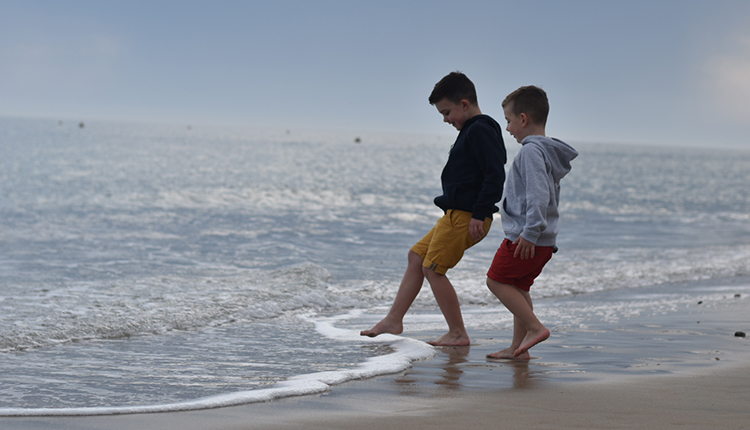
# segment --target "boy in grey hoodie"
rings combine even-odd
[[[514,315],[514,328],[512,344],[509,348],[487,355],[488,358],[514,359],[530,360],[528,349],[550,337],[550,332],[535,316],[529,290],[535,279],[556,250],[556,237],[558,232],[560,180],[571,170],[570,162],[579,155],[574,148],[559,140],[546,137],[545,129],[549,108],[546,92],[536,86],[526,86],[518,89],[506,97],[502,104],[507,124],[506,129],[522,146],[511,166],[507,180],[501,209],[502,223],[506,238],[497,252],[487,275],[487,286]]]

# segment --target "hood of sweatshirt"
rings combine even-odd
[[[536,135],[527,136],[522,140],[521,145],[534,144],[543,150],[546,155],[551,167],[554,180],[558,182],[571,171],[571,161],[578,156],[578,152],[572,147],[559,139]]]

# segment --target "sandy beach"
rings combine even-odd
[[[532,361],[524,362],[485,359],[486,354],[503,348],[511,333],[495,331],[474,333],[472,346],[460,348],[440,348],[433,359],[415,362],[406,372],[336,385],[327,393],[231,407],[187,412],[105,416],[0,418],[0,429],[47,429],[72,430],[95,429],[178,429],[182,430],[277,429],[489,428],[576,429],[660,428],[701,429],[750,429],[750,341],[734,333],[750,329],[750,301],[746,279],[656,287],[643,291],[636,300],[647,300],[666,291],[683,295],[689,304],[649,315],[640,315],[613,322],[594,315],[576,328],[556,328],[550,340],[532,349]],[[618,300],[626,293],[617,291],[584,297],[557,299],[577,306]],[[701,300],[703,292],[721,290],[724,298],[709,304]],[[419,333],[427,339],[433,333]]]

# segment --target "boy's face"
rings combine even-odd
[[[439,112],[443,117],[443,121],[450,124],[460,131],[466,121],[470,118],[469,111],[470,103],[466,100],[461,100],[461,102],[457,104],[450,101],[444,98],[437,102],[435,106]]]
[[[515,138],[519,144],[526,136],[524,132],[524,126],[526,125],[526,121],[525,114],[515,115],[512,110],[514,104],[510,103],[504,107],[504,115],[507,122],[506,130]]]

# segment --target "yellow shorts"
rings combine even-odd
[[[469,212],[457,210],[448,210],[443,217],[439,219],[435,226],[419,242],[410,249],[424,259],[423,266],[431,269],[440,274],[445,274],[447,270],[455,266],[462,258],[464,251],[476,244],[469,232],[469,224],[473,215]],[[492,222],[492,218],[486,218],[484,222],[485,238],[490,229]]]

